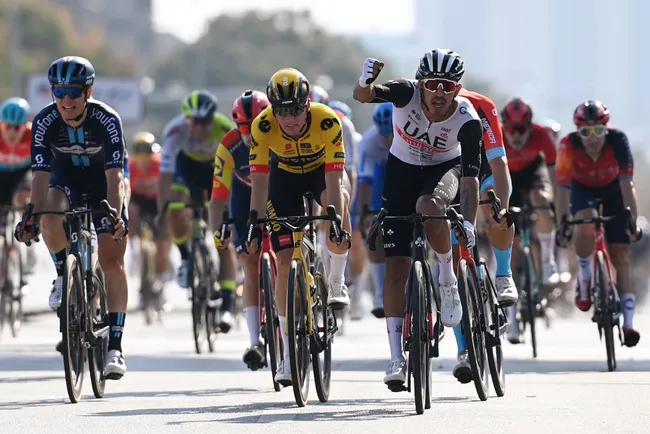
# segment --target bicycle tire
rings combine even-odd
[[[209,353],[213,353],[215,349],[215,344],[217,337],[217,326],[219,322],[219,317],[220,313],[219,309],[215,303],[211,303],[215,289],[216,277],[212,261],[212,257],[206,246],[203,242],[195,243],[200,256],[203,271],[201,280],[203,289],[203,294],[205,294],[205,330]]]
[[[148,249],[142,246],[145,241],[146,240],[142,239],[140,240],[141,246],[140,251],[141,264],[140,273],[140,280],[141,296],[143,300],[143,311],[146,325],[148,326],[153,323],[153,317],[155,312],[154,305],[155,302],[153,292],[153,280],[149,278],[150,273],[149,269],[150,265],[149,254]]]
[[[598,250],[596,260],[595,280],[596,288],[596,292],[598,295],[598,309],[600,313],[599,322],[599,327],[604,331],[608,371],[613,372],[617,367],[613,330],[614,326],[610,298],[609,286],[611,283],[607,275],[604,257],[602,252]]]
[[[98,255],[94,253],[92,257],[93,277],[93,299],[88,298],[87,318],[90,322],[91,326],[91,330],[95,331],[98,324],[103,328],[105,320],[108,318],[108,307],[105,277],[102,269],[99,263]],[[88,349],[88,366],[93,393],[96,398],[100,398],[104,397],[106,379],[103,372],[107,357],[109,339],[107,335],[106,337],[98,337],[95,345]]]
[[[413,266],[408,284],[410,286],[411,306],[411,343],[409,353],[409,361],[412,365],[413,386],[416,414],[424,414],[426,394],[428,356],[427,352],[428,346],[426,317],[424,287],[424,279],[421,261],[415,261]]]
[[[68,395],[72,403],[76,403],[80,400],[83,383],[87,352],[84,343],[82,323],[86,310],[84,287],[79,263],[76,256],[69,254],[66,259],[64,266],[62,300],[59,310],[63,347],[64,372]]]
[[[531,342],[533,353],[533,358],[537,358],[538,353],[537,348],[536,323],[537,311],[534,295],[535,292],[533,288],[534,284],[539,284],[539,280],[535,275],[535,263],[530,248],[524,248],[523,253],[525,261],[524,271],[527,284],[525,293],[526,295],[526,314],[527,324],[529,327],[531,338]]]
[[[2,271],[2,276],[0,276],[0,338],[2,337],[2,333],[5,327],[5,323],[9,322],[8,318],[10,312],[11,296],[8,291],[7,283],[8,281],[7,277],[8,273],[8,250],[6,238],[0,236],[0,240],[3,244],[2,249],[1,265]]]
[[[275,263],[269,253],[264,253],[262,256],[260,279],[261,279],[261,287],[263,291],[265,316],[264,318],[265,344],[270,361],[270,365],[274,389],[277,393],[282,389],[282,385],[275,381],[275,377],[278,365],[283,357],[282,332],[280,328],[275,298],[275,272],[276,268]]]
[[[10,298],[7,315],[11,333],[14,339],[17,337],[21,327],[22,321],[22,297],[21,293],[23,280],[23,271],[20,253],[17,245],[10,245],[7,251],[8,256],[6,277],[11,284],[7,290],[7,294]],[[11,270],[10,267],[15,267],[15,270]]]
[[[192,314],[193,334],[196,354],[201,354],[203,345],[207,339],[207,331],[205,321],[205,313],[207,308],[206,293],[202,279],[203,274],[202,263],[202,259],[194,243],[188,263],[188,272],[191,289],[191,308]]]
[[[311,360],[310,349],[310,338],[308,332],[308,310],[306,292],[306,278],[302,263],[296,260],[292,260],[289,273],[287,299],[286,321],[287,321],[290,362],[292,381],[292,386],[296,403],[300,407],[306,406],[309,389],[310,364]]]
[[[435,351],[439,347],[433,343],[439,340],[440,336],[438,331],[442,327],[437,309],[438,303],[434,294],[430,264],[426,261],[422,263],[424,273],[425,295],[427,318],[427,327],[428,333],[426,369],[427,374],[425,404],[424,409],[431,409],[432,374],[431,376],[432,366],[432,357],[438,357]]]
[[[487,301],[489,309],[488,313],[486,317],[488,327],[485,331],[486,337],[486,344],[488,340],[492,342],[492,346],[486,345],[487,351],[489,369],[496,395],[501,398],[505,395],[506,385],[505,370],[503,366],[503,352],[501,335],[505,333],[506,327],[505,320],[506,314],[499,305],[495,288],[490,277],[488,267],[484,260],[481,260],[480,265],[484,288],[489,296]]]
[[[484,332],[481,328],[481,315],[485,316],[483,303],[478,303],[477,297],[481,296],[477,278],[473,268],[465,259],[461,259],[459,265],[459,277],[458,281],[459,293],[463,310],[461,321],[463,333],[466,339],[468,353],[474,385],[480,400],[485,402],[489,396],[489,370],[488,366]]]
[[[333,336],[330,332],[332,322],[336,320],[332,312],[327,303],[328,293],[327,288],[325,268],[321,259],[317,257],[314,268],[315,302],[312,315],[313,319],[313,329],[312,340],[310,348],[315,387],[320,402],[327,402],[329,398],[331,387],[332,351]]]

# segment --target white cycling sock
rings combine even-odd
[[[283,354],[285,359],[289,360],[287,359],[290,357],[288,336],[286,330],[286,317],[282,316],[278,316],[281,330],[283,344],[284,350]]]
[[[555,256],[554,252],[555,244],[555,230],[550,231],[552,232],[546,233],[538,233],[537,235],[539,240],[542,262],[544,264],[555,261]]]
[[[579,277],[579,295],[581,300],[587,300],[589,297],[589,291],[588,284],[591,280],[592,275],[593,253],[586,257],[577,256],[579,268],[578,279]]]
[[[250,342],[252,346],[256,345],[260,343],[259,337],[260,333],[259,324],[259,310],[258,306],[249,306],[243,308],[243,313],[247,326],[249,333]]]
[[[375,290],[375,299],[381,299],[383,296],[383,290],[386,271],[386,266],[384,262],[376,263],[370,262],[370,272],[372,277]]]
[[[397,317],[387,317],[386,319],[389,343],[391,355],[391,360],[394,360],[403,357],[402,342],[402,338],[403,318]]]
[[[446,285],[454,283],[456,280],[455,274],[453,268],[453,263],[452,250],[445,253],[441,253],[435,252],[436,257],[439,264],[439,276],[438,281],[440,285]]]
[[[329,282],[344,282],[345,278],[344,276],[346,265],[348,253],[347,251],[341,254],[333,253],[331,251],[329,252],[330,258],[330,263]]]
[[[629,293],[620,294],[620,299],[624,321],[623,328],[633,328],[633,320],[636,304],[636,294]]]

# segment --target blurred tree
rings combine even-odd
[[[294,67],[304,73],[312,82],[320,75],[329,75],[336,86],[352,86],[358,78],[365,53],[359,42],[353,39],[329,34],[315,24],[308,12],[291,12],[283,11],[269,14],[250,12],[240,16],[222,15],[209,23],[206,34],[196,43],[180,49],[168,57],[156,70],[155,81],[162,86],[180,80],[192,86],[214,87],[235,85],[264,88],[270,76],[277,70],[284,67]],[[385,76],[391,76],[388,70]]]
[[[20,24],[22,32],[20,62],[24,76],[34,73],[46,73],[48,66],[54,59],[67,55],[78,55],[86,57],[92,62],[100,75],[122,75],[132,73],[131,68],[132,63],[122,57],[118,57],[105,45],[100,30],[84,34],[78,33],[69,13],[51,4],[36,0],[20,0],[19,9]],[[17,55],[10,52],[11,43],[0,44],[0,96],[4,97],[23,92],[21,89],[10,89],[10,56]],[[8,42],[11,37],[11,29],[9,3],[13,0],[0,0],[0,35]]]

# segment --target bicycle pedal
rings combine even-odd
[[[399,381],[388,381],[390,382],[386,383],[387,386],[390,391],[395,393],[408,391],[408,389],[403,382]]]

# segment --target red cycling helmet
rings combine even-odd
[[[310,91],[310,98],[312,102],[320,103],[328,105],[330,101],[330,97],[327,91],[323,87],[316,85],[312,85]]]
[[[266,95],[262,92],[255,90],[246,90],[243,94],[234,101],[232,109],[232,120],[236,123],[241,134],[248,135],[250,134],[250,126],[253,121],[270,103]]]
[[[610,118],[610,113],[605,104],[600,101],[588,100],[582,103],[575,109],[573,119],[575,125],[579,127],[585,125],[604,125],[608,123]]]
[[[505,124],[517,125],[522,124],[528,124],[532,122],[533,113],[531,107],[520,98],[515,98],[506,104],[501,113],[502,122]]]

